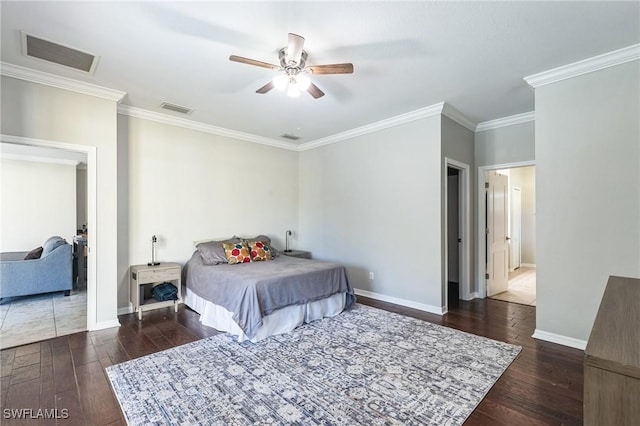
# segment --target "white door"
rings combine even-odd
[[[521,192],[520,188],[513,187],[511,195],[511,230],[510,234],[511,258],[511,270],[518,269],[521,265],[521,231],[522,233],[521,224]]]
[[[508,180],[507,176],[501,175],[493,171],[489,173],[489,183],[487,191],[487,225],[488,229],[487,240],[488,250],[487,272],[488,276],[487,283],[487,295],[490,296],[508,290],[508,284],[509,252],[507,218],[508,212]]]

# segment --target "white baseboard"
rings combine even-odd
[[[536,264],[525,263],[521,263],[521,266],[526,267],[536,268]]]
[[[585,350],[587,343],[586,341],[552,333],[536,329],[532,337],[536,339],[542,340],[570,347],[582,350]]]
[[[480,296],[479,292],[471,292],[469,295],[469,299],[465,299],[468,301],[478,298],[480,298]]]
[[[118,315],[129,314],[134,312],[133,307],[130,303],[128,306],[124,307],[118,309]]]
[[[97,322],[94,329],[90,331],[100,330],[109,328],[118,327],[122,324],[116,319],[112,319],[114,320],[103,321]]]
[[[439,315],[446,313],[443,308],[431,305],[421,303],[399,298],[394,297],[359,289],[355,288],[354,290],[355,294],[374,299],[407,307],[416,309],[427,312],[432,313]]]

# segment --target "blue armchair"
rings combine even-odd
[[[59,291],[64,291],[67,297],[72,289],[72,246],[60,237],[51,237],[43,245],[42,256],[38,259],[23,260],[28,252],[21,252],[1,253],[0,258],[0,298],[22,296]]]

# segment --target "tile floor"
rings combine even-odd
[[[532,306],[536,306],[536,271],[535,267],[528,267],[522,266],[509,274],[508,291],[496,294],[490,298]]]
[[[66,298],[62,292],[50,293],[9,299],[0,304],[0,349],[21,345],[86,330],[86,308],[87,302],[85,291],[74,291]]]

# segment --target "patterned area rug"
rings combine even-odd
[[[227,334],[222,334],[109,367],[107,372],[129,425],[163,424],[187,425],[263,425],[267,424],[334,425],[381,425],[385,424],[440,425],[461,425],[517,355],[522,348],[362,305],[357,305],[353,310],[302,326],[290,333],[269,338],[255,344],[248,342],[240,344]]]

